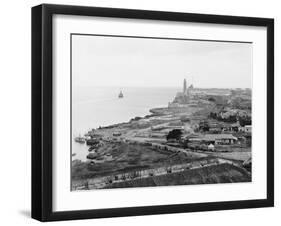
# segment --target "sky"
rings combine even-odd
[[[74,87],[103,86],[112,87],[177,87],[182,86],[183,79],[186,78],[188,85],[192,83],[195,87],[202,88],[251,88],[252,80],[252,43],[239,43],[185,40],[173,40],[161,39],[139,38],[96,36],[81,35],[72,35],[72,81]]]

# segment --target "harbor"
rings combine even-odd
[[[226,169],[230,171],[240,171],[236,179],[230,174],[231,180],[218,175],[218,183],[241,181],[251,181],[251,89],[206,89],[194,88],[193,84],[188,85],[184,79],[182,91],[177,93],[165,107],[150,108],[149,113],[143,116],[132,117],[129,121],[93,128],[87,131],[83,137],[79,136],[74,138],[74,147],[80,147],[80,152],[73,156],[72,165],[72,189],[77,190],[114,187],[123,186],[117,178],[123,177],[123,182],[137,179],[142,180],[148,176],[153,177],[163,176],[180,172],[174,170],[176,166],[183,165],[181,171],[187,172],[192,169],[194,173],[198,168],[215,170],[227,165]],[[116,98],[123,100],[127,98],[127,94],[121,91]],[[186,167],[186,164],[197,165],[197,167]],[[158,186],[168,185],[164,182]],[[202,165],[202,161],[208,162]],[[208,165],[212,161],[216,162]],[[169,184],[174,184],[170,180]]]

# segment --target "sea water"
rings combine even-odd
[[[112,87],[82,87],[73,89],[72,94],[72,141],[76,135],[83,135],[91,129],[123,122],[127,122],[131,119],[137,116],[142,117],[151,113],[148,111],[153,108],[162,107],[167,107],[169,102],[173,100],[177,92],[181,91],[177,88],[171,87],[128,87],[122,88],[123,98],[119,98],[120,88]],[[72,153],[77,154],[71,158],[74,159],[86,160],[86,156],[88,153],[88,147],[84,144],[80,144],[73,141],[72,144]]]

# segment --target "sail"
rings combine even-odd
[[[124,96],[121,90],[118,96],[119,98],[123,98]]]

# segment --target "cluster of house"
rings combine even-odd
[[[191,149],[191,147],[196,147],[196,149],[198,149],[214,151],[216,145],[229,145],[236,144],[238,140],[239,139],[231,134],[202,134],[200,135],[190,135],[185,137],[185,140],[188,141],[188,145]]]
[[[233,144],[239,139],[231,134],[205,134],[203,135],[192,135],[185,137],[187,138],[189,142],[196,143],[202,143],[207,144],[220,145]]]
[[[229,132],[240,132],[251,133],[252,129],[252,126],[250,125],[241,126],[239,123],[240,122],[232,123],[214,122],[210,122],[210,120],[207,124],[208,130],[210,132],[216,133]]]
[[[237,144],[242,145],[240,144],[250,145],[251,141],[251,137],[252,127],[251,125],[247,125],[243,127],[236,123],[237,124],[231,124],[222,126],[213,124],[215,125],[210,124],[210,125],[208,133],[200,133],[188,135],[184,137],[184,140],[187,141],[189,146],[203,147],[205,147],[201,149],[207,149],[205,148],[206,146],[208,150],[215,150],[215,146],[218,145],[232,145]],[[243,133],[238,133],[238,132],[242,132]]]
[[[224,119],[229,118],[231,116],[236,116],[245,117],[249,117],[247,116],[251,117],[251,115],[248,111],[239,109],[227,108],[224,109],[224,110],[218,113],[218,117],[219,116]]]

